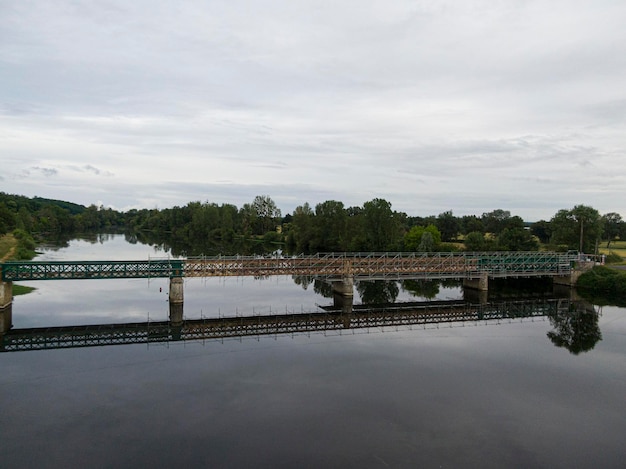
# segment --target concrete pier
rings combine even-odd
[[[333,304],[334,308],[341,309],[341,314],[348,315],[352,313],[353,307],[353,296],[349,296],[341,295],[337,293],[334,293],[333,298]]]
[[[184,300],[184,285],[182,277],[170,277],[169,294],[169,300],[170,304],[183,304]]]
[[[332,285],[333,293],[345,297],[353,297],[354,293],[354,281],[353,277],[344,277],[339,280],[332,280]]]
[[[488,291],[488,275],[485,271],[485,273],[480,274],[480,276],[475,278],[463,279],[463,287],[477,290],[482,291]]]
[[[344,277],[340,280],[332,280],[333,300],[334,306],[337,308],[341,308],[343,315],[349,315],[352,311],[354,291],[354,282],[353,277]]]
[[[0,280],[0,309],[4,308],[12,304],[12,282],[8,281],[8,282]]]
[[[170,326],[177,327],[181,326],[183,323],[183,303],[170,303],[169,308],[169,318]]]
[[[584,272],[584,270],[574,270],[568,275],[558,276],[553,278],[553,282],[555,285],[559,285],[572,287],[576,285],[578,279]]]
[[[463,299],[467,302],[473,304],[478,304],[483,305],[488,302],[488,290],[480,290],[472,288],[463,288]]]
[[[10,305],[3,307],[5,308],[0,308],[0,337],[10,330],[12,326],[12,304],[8,304]]]

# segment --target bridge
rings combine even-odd
[[[12,303],[12,281],[86,279],[170,278],[169,296],[170,306],[174,308],[184,303],[183,278],[198,277],[252,276],[261,277],[282,275],[301,276],[312,276],[324,279],[331,283],[335,295],[352,300],[354,280],[451,279],[463,279],[464,287],[487,291],[489,278],[542,277],[552,277],[556,283],[573,285],[580,271],[574,267],[581,257],[569,254],[550,252],[464,252],[460,253],[332,253],[292,256],[230,256],[194,257],[183,259],[155,259],[131,261],[11,261],[0,264],[0,335],[11,328],[12,314],[8,308]]]
[[[262,277],[276,275],[295,275],[337,278],[396,280],[401,279],[442,279],[455,278],[462,279],[510,277],[560,276],[569,274],[578,256],[551,252],[465,252],[461,253],[331,253],[285,257],[281,256],[230,256],[194,257],[183,259],[157,259],[137,261],[13,261],[0,264],[3,282],[35,280],[180,277],[249,276]]]
[[[553,298],[515,299],[483,304],[472,304],[461,301],[440,301],[403,303],[374,306],[361,305],[353,307],[349,312],[332,307],[324,307],[321,312],[308,313],[220,318],[209,318],[182,321],[170,312],[170,321],[16,329],[0,336],[0,352],[69,348],[111,345],[217,340],[236,338],[287,335],[352,331],[359,330],[382,330],[389,327],[408,327],[447,323],[465,323],[486,324],[506,320],[541,317],[554,317],[558,314],[595,313],[593,306],[581,301]]]

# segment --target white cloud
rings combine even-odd
[[[0,8],[0,135],[3,191],[124,207],[182,204],[195,199],[242,204],[260,193],[272,195],[284,213],[307,201],[314,204],[333,197],[353,206],[381,196],[410,214],[434,214],[451,209],[460,214],[506,208],[530,219],[549,217],[559,209],[585,203],[604,211],[626,212],[620,168],[624,163],[626,83],[626,4],[610,1],[467,1],[375,1],[341,2],[225,1],[208,4],[165,1],[106,2],[26,1],[4,3]]]

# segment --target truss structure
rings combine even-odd
[[[13,261],[4,263],[0,267],[2,271],[2,280],[8,281],[82,279],[146,278],[183,276],[183,260],[156,259],[144,261],[60,261],[38,262]]]
[[[465,253],[332,253],[286,257],[278,256],[231,256],[197,257],[173,260],[167,259],[139,261],[6,262],[0,265],[3,281],[29,280],[182,277],[250,276],[259,277],[280,275],[303,276],[314,276],[328,278],[384,279],[388,280],[408,278],[417,279],[475,278],[485,274],[491,277],[547,276],[566,275],[570,273],[577,258],[570,255],[546,252],[499,252]]]

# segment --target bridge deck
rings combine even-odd
[[[351,277],[365,279],[389,279],[414,278],[434,279],[455,278],[475,278],[486,273],[490,277],[554,276],[570,274],[575,257],[565,254],[546,252],[501,252],[465,253],[335,253],[288,257],[230,256],[201,257],[182,259],[162,259],[142,261],[17,261],[0,264],[3,281],[34,280],[179,277],[250,276],[260,277],[280,275],[313,276],[332,278]]]

